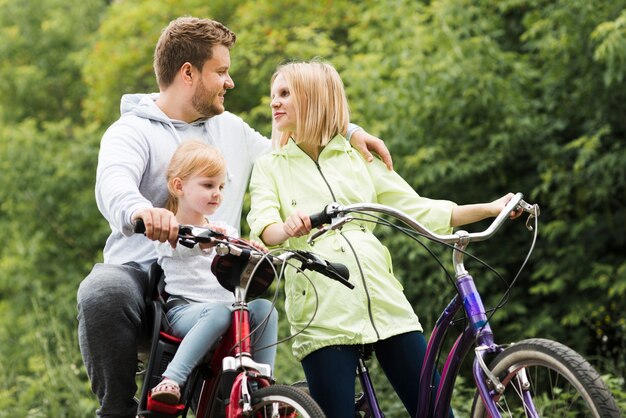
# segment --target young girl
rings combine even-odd
[[[396,172],[389,171],[379,160],[369,164],[344,141],[348,120],[348,106],[342,82],[334,67],[320,61],[281,65],[272,78],[271,99],[275,135],[273,152],[256,161],[250,185],[252,206],[248,218],[252,233],[271,246],[282,244],[294,249],[310,250],[329,260],[345,264],[350,270],[350,282],[356,286],[353,291],[336,282],[312,273],[310,282],[292,270],[286,278],[286,310],[293,332],[302,331],[294,338],[293,353],[302,363],[311,393],[329,418],[344,418],[354,415],[355,374],[359,345],[372,344],[380,365],[411,416],[415,416],[417,409],[417,390],[426,344],[419,321],[403,292],[402,284],[394,277],[389,252],[373,234],[373,224],[355,221],[345,225],[342,230],[329,232],[316,241],[312,249],[306,242],[311,226],[308,214],[318,212],[325,204],[336,201],[340,203],[375,202],[395,207],[413,216],[427,227],[440,234],[451,233],[451,228],[497,215],[511,198],[512,193],[490,203],[458,206],[454,202],[422,198]]]
[[[211,244],[200,244],[191,249],[181,245],[172,248],[168,242],[162,243],[157,242],[158,261],[165,273],[166,291],[170,296],[166,305],[166,315],[175,336],[184,338],[173,359],[163,374],[164,378],[151,392],[152,399],[171,404],[179,403],[180,389],[193,369],[228,328],[231,320],[231,306],[234,301],[233,294],[221,287],[211,270],[211,265],[214,255]],[[167,208],[175,213],[177,221],[181,224],[209,227],[227,235],[234,236],[238,233],[234,227],[220,222],[210,222],[207,217],[213,214],[220,204],[226,176],[226,162],[217,148],[198,142],[185,142],[174,153],[167,171],[167,182],[170,195]],[[277,339],[277,315],[268,300],[258,299],[248,303],[253,327],[270,315],[269,319],[262,333],[253,340],[253,347],[269,347],[254,353],[255,361],[273,366],[276,349],[274,345]]]

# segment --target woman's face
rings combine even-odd
[[[281,132],[296,132],[296,117],[293,97],[291,95],[285,79],[281,73],[279,73],[274,80],[271,90],[271,102],[272,114],[275,128]]]

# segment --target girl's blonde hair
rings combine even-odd
[[[179,178],[184,181],[191,177],[196,176],[212,177],[226,173],[226,163],[225,159],[221,153],[216,147],[203,143],[195,141],[189,141],[181,144],[174,153],[171,159],[166,172],[167,184],[169,195],[166,208],[176,214],[178,206],[178,199],[176,196],[173,183],[175,178]]]
[[[309,61],[307,62],[296,62],[284,64],[278,67],[271,80],[271,86],[278,74],[282,74],[286,81],[290,95],[294,103],[296,125],[296,132],[273,132],[273,146],[283,147],[289,138],[293,136],[297,143],[302,143],[317,146],[324,146],[334,137],[339,134],[346,136],[349,120],[349,109],[343,83],[336,69],[330,64],[320,61]]]

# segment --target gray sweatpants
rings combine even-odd
[[[147,284],[147,274],[134,263],[122,265],[96,264],[89,275],[81,283],[77,293],[78,311],[78,336],[81,353],[91,384],[92,389],[101,404],[96,413],[98,417],[135,418],[138,406],[133,399],[137,389],[135,379],[137,364],[138,343],[142,333],[141,323],[144,312],[144,290]]]

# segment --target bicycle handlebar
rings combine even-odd
[[[179,243],[189,248],[191,248],[198,243],[208,243],[215,239],[225,239],[227,236],[219,232],[207,227],[197,227],[190,225],[179,225],[179,229],[178,233]],[[133,229],[135,233],[145,233],[146,231],[145,225],[142,219],[139,219],[135,221]]]
[[[360,203],[345,205],[334,203],[329,204],[320,212],[310,216],[311,220],[328,224],[311,235],[308,240],[309,244],[328,231],[340,228],[343,224],[352,220],[347,214],[362,212],[376,212],[391,216],[401,221],[415,231],[433,240],[450,244],[456,244],[462,241],[469,242],[486,240],[494,235],[508,217],[510,213],[521,209],[535,217],[539,217],[539,209],[537,205],[531,205],[523,201],[523,193],[516,193],[485,231],[469,233],[458,231],[454,233],[445,235],[438,234],[430,230],[422,224],[400,210],[384,205],[373,203]],[[321,225],[316,223],[315,228]]]
[[[145,225],[143,220],[141,219],[139,219],[134,222],[133,227],[134,233],[145,233],[146,231]]]
[[[331,223],[332,219],[330,215],[326,211],[326,210],[330,205],[326,207],[321,212],[313,214],[309,216],[312,227],[313,228],[317,228],[325,224],[327,224]]]
[[[345,265],[338,263],[328,261],[311,252],[300,250],[286,250],[279,256],[263,253],[259,250],[254,248],[249,248],[245,249],[233,242],[221,241],[216,246],[216,252],[220,255],[225,255],[229,254],[239,256],[245,251],[249,251],[269,260],[273,265],[280,266],[287,262],[290,258],[295,258],[301,262],[300,270],[309,270],[318,272],[329,278],[337,281],[352,290],[355,286],[349,282],[349,270]]]
[[[319,272],[327,277],[337,281],[353,290],[354,286],[349,280],[349,270],[344,264],[326,261],[314,253],[301,250],[286,250],[279,256],[267,254],[242,239],[230,237],[206,227],[197,227],[189,225],[180,225],[178,235],[180,244],[190,248],[200,243],[216,242],[216,253],[221,256],[230,255],[251,260],[255,265],[265,259],[269,260],[273,265],[280,266],[292,258],[297,258],[302,264],[301,269]],[[145,233],[145,223],[139,218],[134,225],[134,233]]]

